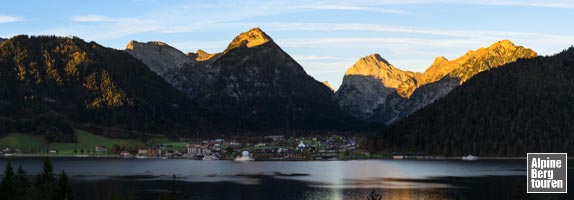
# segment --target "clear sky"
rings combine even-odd
[[[501,39],[509,39],[516,44],[531,48],[543,55],[554,54],[574,44],[574,0],[477,0],[465,1],[443,0],[294,0],[244,0],[240,1],[220,0],[189,1],[179,0],[52,0],[48,1],[26,0],[2,0],[0,8],[0,37],[8,38],[18,34],[41,35],[77,36],[89,41],[95,41],[105,46],[121,49],[131,40],[144,41],[163,41],[185,52],[201,49],[211,52],[221,52],[237,34],[256,26],[265,31],[278,44],[301,64],[310,75],[321,81],[328,80],[336,89],[340,84],[345,71],[359,58],[374,53],[378,53],[398,68],[414,71],[422,71],[430,65],[436,56],[444,56],[451,60],[462,55],[468,50],[486,46]]]

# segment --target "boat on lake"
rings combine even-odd
[[[248,161],[254,161],[254,160],[251,156],[248,151],[243,151],[241,156],[237,156],[234,160],[235,161],[243,162]]]
[[[469,156],[464,156],[463,155],[462,160],[471,161],[478,160],[479,158],[479,157],[472,155],[467,155]]]

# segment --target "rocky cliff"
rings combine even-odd
[[[474,51],[470,51],[458,58],[451,61],[441,56],[436,58],[431,66],[423,73],[415,73],[401,70],[394,67],[380,57],[369,56],[361,59],[347,71],[340,89],[336,92],[341,108],[345,110],[354,116],[367,121],[389,124],[421,108],[447,94],[453,89],[478,73],[515,61],[521,58],[530,58],[536,56],[536,52],[524,47],[515,45],[506,39],[495,43],[486,48],[480,48]]]
[[[155,41],[144,43],[138,42],[133,40],[128,43],[126,47],[126,51],[131,54],[138,58],[150,66],[150,69],[159,75],[162,76],[170,71],[181,69],[185,65],[194,61],[193,56],[189,56],[178,50],[162,42]]]
[[[322,83],[332,91],[334,92],[335,91],[332,87],[328,81],[323,81]]]

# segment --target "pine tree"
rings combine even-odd
[[[69,184],[67,175],[66,175],[65,171],[62,171],[61,175],[59,177],[57,184],[58,187],[55,193],[54,199],[61,200],[71,200],[73,199],[72,192],[71,188]]]
[[[1,181],[0,184],[0,195],[1,199],[11,199],[11,198],[15,193],[14,183],[15,179],[14,172],[10,161],[8,161],[4,172],[4,176]]]
[[[49,159],[45,159],[43,164],[42,171],[36,178],[35,187],[36,194],[36,199],[41,200],[52,200],[54,196],[54,185],[56,182],[56,177],[53,171],[53,166],[50,160]]]
[[[26,172],[27,171],[23,170],[22,166],[19,166],[15,179],[15,183],[16,193],[12,198],[14,200],[21,200],[26,199],[27,192],[30,187],[30,184],[26,176]]]

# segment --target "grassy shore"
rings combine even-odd
[[[114,145],[125,146],[129,146],[135,148],[143,147],[147,145],[168,144],[178,147],[185,146],[183,143],[171,141],[165,138],[153,138],[146,142],[133,139],[121,139],[109,138],[97,135],[81,130],[74,130],[77,138],[77,143],[50,143],[45,140],[44,137],[21,133],[11,133],[4,137],[0,138],[0,149],[8,148],[19,149],[27,154],[34,155],[40,155],[44,156],[51,153],[45,153],[48,149],[54,149],[58,151],[57,153],[52,153],[55,156],[75,156],[80,154],[83,155],[109,156],[111,149]],[[108,149],[108,155],[101,152],[89,153],[86,151],[94,151],[96,146],[106,146]],[[82,149],[87,152],[81,153]]]

